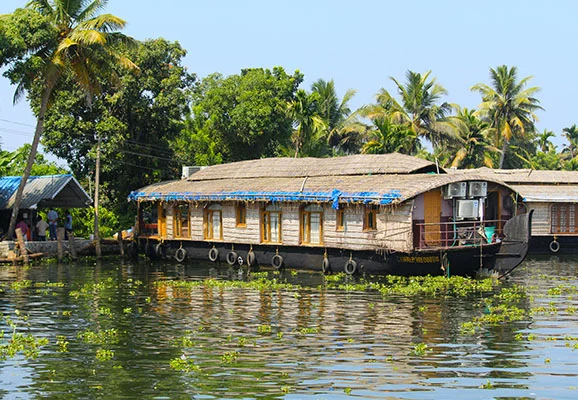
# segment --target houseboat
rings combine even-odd
[[[503,181],[517,193],[518,197],[516,201],[518,214],[534,210],[529,251],[535,253],[557,253],[576,254],[578,243],[578,171],[533,170],[529,169],[495,170],[487,168],[481,168],[465,172],[466,174],[473,173]]]
[[[383,155],[358,155],[330,158],[274,158],[244,161],[203,168],[180,180],[157,183],[132,192],[128,200],[138,202],[138,215],[133,246],[151,257],[170,257],[182,262],[190,258],[231,264],[260,265],[338,272],[399,275],[450,274],[473,275],[482,270],[504,273],[518,265],[525,257],[528,243],[531,213],[516,218],[514,200],[516,192],[496,178],[471,175],[448,174],[433,163],[419,158],[394,153]]]

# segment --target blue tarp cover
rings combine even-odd
[[[339,203],[359,203],[363,204],[374,203],[385,205],[392,203],[395,199],[399,199],[402,195],[396,190],[381,194],[376,192],[360,192],[346,193],[335,189],[330,192],[294,192],[274,191],[262,192],[244,191],[220,192],[209,194],[198,194],[187,192],[161,193],[155,192],[131,192],[128,199],[135,201],[140,200],[189,201],[217,201],[232,200],[255,201],[286,202],[331,202],[334,209],[339,208]]]

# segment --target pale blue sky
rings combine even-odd
[[[242,68],[283,66],[289,74],[297,69],[306,75],[302,88],[310,89],[311,83],[317,79],[334,80],[340,97],[349,88],[358,92],[350,103],[353,109],[372,102],[380,87],[395,92],[391,76],[403,82],[408,69],[418,72],[432,71],[432,76],[449,91],[444,100],[474,109],[480,102],[479,95],[470,91],[471,86],[480,82],[489,83],[489,68],[504,64],[518,67],[520,77],[533,76],[530,84],[542,88],[538,96],[545,111],[539,112],[538,128],[552,130],[558,137],[553,141],[560,147],[564,142],[561,137],[562,128],[578,123],[578,48],[576,44],[578,11],[578,2],[573,0],[543,1],[532,0],[438,1],[414,0],[396,1],[294,0],[214,1],[168,0],[161,2],[149,0],[110,0],[106,10],[125,19],[128,23],[125,33],[139,40],[161,37],[178,42],[189,52],[183,63],[200,78],[216,71],[226,75],[239,73]],[[3,149],[12,150],[31,140],[35,121],[26,102],[12,106],[13,89],[4,77],[0,77],[0,135]],[[27,0],[0,0],[0,15],[25,5]]]

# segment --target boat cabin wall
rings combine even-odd
[[[473,197],[465,195],[463,196],[449,197],[444,194],[444,188],[432,190],[421,194],[414,199],[413,218],[413,223],[443,223],[451,221],[463,219],[480,220],[509,220],[514,214],[511,190],[503,186],[488,182],[487,194],[485,196]],[[474,212],[465,217],[461,215],[459,210],[460,202],[464,205],[475,205],[472,208]]]
[[[518,213],[526,212],[531,209],[534,210],[532,221],[532,236],[545,236],[550,237],[555,236],[578,236],[578,204],[567,202],[528,202],[518,206]]]
[[[320,220],[319,230],[320,240],[311,238],[312,242],[304,243],[302,223],[304,211],[308,210],[306,204],[290,203],[278,205],[281,219],[280,240],[279,245],[294,246],[312,246],[358,250],[386,250],[407,251],[411,249],[412,238],[411,223],[412,201],[394,206],[373,206],[353,204],[344,204],[341,211],[333,209],[330,204],[315,205],[313,209]],[[141,203],[144,208],[156,210],[156,214],[161,216],[156,224],[148,223],[145,231],[139,230],[141,236],[155,237],[170,240],[185,240],[247,244],[263,244],[263,222],[264,214],[267,209],[263,203],[253,202],[242,202],[245,215],[243,224],[239,224],[239,202],[227,201],[211,203],[195,202],[187,203],[186,217],[183,212],[183,202],[162,202],[154,205]],[[154,228],[158,225],[165,228],[162,232]],[[312,224],[317,227],[317,218]],[[214,222],[210,223],[209,213]]]

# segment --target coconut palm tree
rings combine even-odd
[[[536,137],[538,146],[543,153],[546,153],[552,150],[554,150],[555,146],[554,145],[550,139],[551,138],[555,137],[555,136],[554,132],[544,129],[542,133],[538,133]]]
[[[336,149],[343,141],[350,138],[347,133],[351,132],[350,125],[354,122],[350,119],[351,111],[348,104],[352,97],[355,95],[356,91],[351,89],[347,90],[340,102],[336,92],[333,79],[328,82],[321,78],[312,84],[312,92],[320,94],[317,103],[317,111],[319,115],[325,122],[327,131],[326,135],[328,139],[329,145]]]
[[[417,136],[407,126],[394,124],[389,118],[385,117],[374,120],[375,129],[371,130],[368,134],[370,140],[365,143],[361,150],[361,154],[385,154],[395,152],[399,152],[405,154],[415,155],[420,150],[421,146]]]
[[[569,127],[563,128],[563,135],[569,143],[562,148],[562,153],[566,155],[571,159],[578,155],[578,125],[574,124]]]
[[[499,149],[495,148],[491,143],[490,138],[493,132],[493,128],[490,128],[488,123],[482,121],[476,116],[474,112],[465,108],[462,109],[457,107],[457,115],[449,118],[449,122],[453,125],[463,140],[464,144],[456,148],[446,148],[446,154],[454,154],[451,166],[458,168],[477,168],[482,166],[493,167],[494,155],[499,154]]]
[[[52,28],[52,37],[47,38],[45,46],[30,48],[25,56],[36,64],[40,63],[40,69],[30,81],[30,74],[24,74],[18,83],[15,98],[33,86],[41,86],[41,98],[39,104],[36,127],[29,157],[17,192],[7,237],[12,237],[25,184],[30,174],[36,155],[39,142],[42,135],[44,117],[49,106],[52,94],[63,77],[70,77],[86,91],[88,101],[92,95],[100,92],[98,77],[102,75],[114,76],[114,66],[118,65],[134,70],[139,69],[122,52],[122,45],[131,44],[133,40],[117,31],[125,27],[125,21],[111,14],[97,14],[107,5],[107,0],[30,0],[26,7],[35,11],[48,20]]]
[[[315,92],[309,94],[304,90],[301,89],[296,92],[295,99],[288,103],[287,113],[293,121],[295,128],[292,137],[292,141],[295,148],[294,158],[301,156],[323,156],[327,149],[327,139],[325,135],[327,128],[326,124],[317,111],[317,104],[319,100],[319,94]]]
[[[532,76],[518,80],[516,67],[509,68],[505,65],[500,65],[496,69],[490,68],[490,75],[491,85],[479,83],[473,86],[470,90],[479,92],[482,97],[482,102],[479,107],[478,113],[482,119],[489,122],[491,127],[495,129],[494,145],[502,150],[499,163],[499,168],[503,168],[510,141],[514,136],[523,137],[525,133],[534,131],[536,118],[535,111],[542,109],[535,95],[540,89],[536,87],[525,88]]]
[[[360,110],[361,115],[373,120],[379,118],[388,117],[392,123],[405,126],[417,136],[422,137],[430,141],[435,148],[446,142],[460,142],[459,137],[454,130],[452,125],[448,123],[446,117],[451,112],[453,107],[447,102],[438,104],[442,96],[448,92],[432,78],[430,79],[431,70],[423,74],[408,70],[406,74],[407,83],[402,84],[393,77],[389,78],[396,84],[398,93],[401,98],[399,103],[393,95],[383,88],[377,93],[377,104],[365,107]]]

